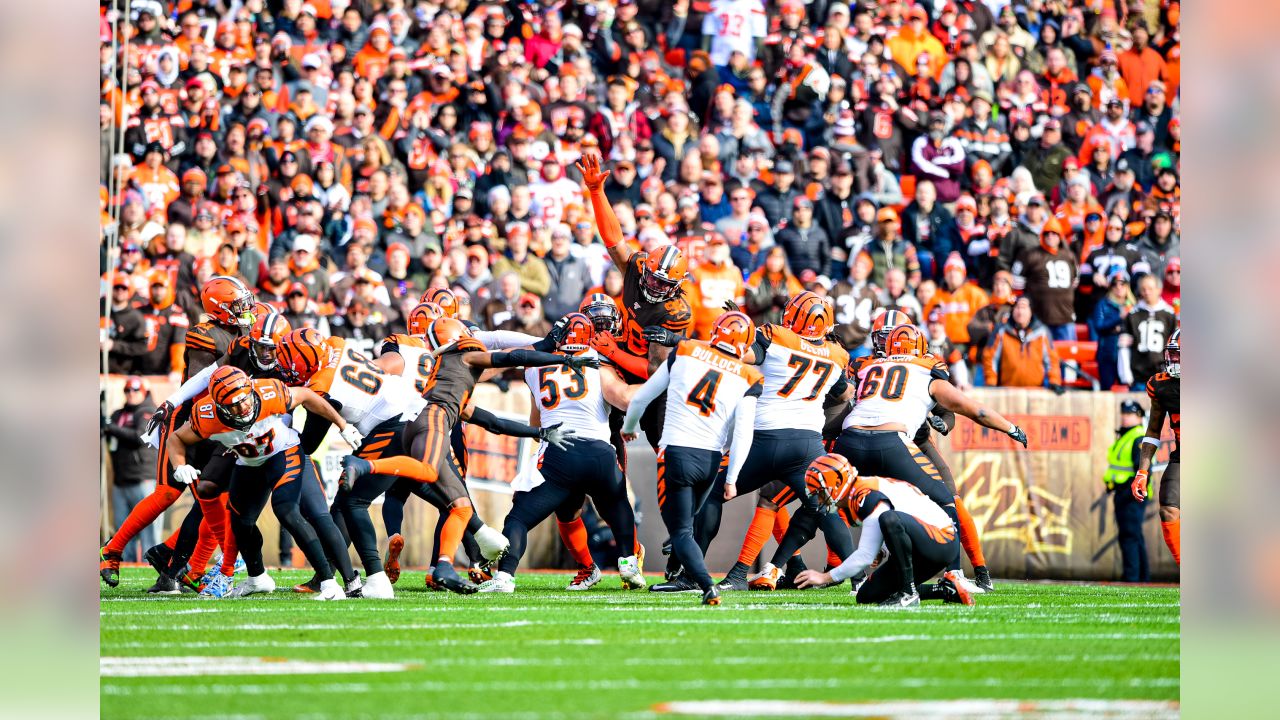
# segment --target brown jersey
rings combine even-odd
[[[239,336],[239,332],[208,322],[201,322],[187,332],[184,354],[184,382],[219,359],[228,355]]]
[[[471,366],[462,361],[462,357],[465,353],[475,351],[485,352],[485,346],[473,337],[461,337],[455,346],[437,357],[431,376],[423,396],[428,402],[443,406],[448,414],[450,427],[456,423],[461,409],[468,401],[484,369]]]
[[[647,358],[649,342],[643,337],[644,327],[657,325],[687,336],[692,326],[693,312],[689,302],[682,293],[664,303],[652,303],[644,298],[641,288],[641,279],[647,254],[642,252],[636,252],[629,258],[624,274],[622,300],[622,329],[618,347],[637,357]]]
[[[1165,372],[1160,372],[1149,379],[1146,384],[1146,391],[1148,395],[1154,402],[1158,403],[1161,409],[1168,414],[1170,425],[1174,435],[1174,445],[1170,457],[1170,462],[1180,462],[1180,378],[1172,376]]]

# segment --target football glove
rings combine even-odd
[[[1146,500],[1148,496],[1148,471],[1144,470],[1140,470],[1136,474],[1131,484],[1132,485],[1131,492],[1136,501],[1142,502]]]
[[[927,421],[932,429],[942,434],[947,434],[948,430],[945,422],[941,417],[931,414],[927,416]]]
[[[554,323],[548,335],[548,339],[557,347],[563,339],[568,327],[567,316],[559,319]]]
[[[347,424],[340,432],[341,437],[354,449],[360,447],[364,439],[364,435],[352,424]]]
[[[1028,439],[1025,431],[1016,425],[1013,425],[1006,433],[1017,442],[1021,444],[1025,449],[1028,445]]]
[[[725,301],[723,305],[723,309],[729,312],[740,312],[742,311],[739,305],[731,299]]]
[[[189,485],[197,480],[201,473],[201,471],[188,464],[183,464],[174,469],[174,477],[175,481],[183,485]]]
[[[539,439],[562,450],[566,450],[574,444],[573,442],[576,437],[576,431],[572,429],[561,429],[562,423],[555,423],[557,424],[539,429]]]
[[[598,368],[600,365],[600,360],[598,356],[571,356],[565,358],[563,365],[579,373],[585,368]]]
[[[661,326],[649,326],[643,329],[643,335],[646,340],[651,343],[656,343],[668,347],[675,347],[684,337]]]
[[[157,431],[158,428],[167,424],[169,418],[175,409],[175,405],[165,400],[154,412],[149,421],[144,435],[149,435]]]

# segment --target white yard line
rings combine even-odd
[[[1036,718],[1104,716],[1108,718],[1138,719],[1179,718],[1179,703],[1171,701],[1097,700],[1080,699],[1044,701],[988,700],[903,701],[852,703],[759,700],[686,701],[665,703],[653,707],[657,713],[706,716],[763,717],[838,717],[853,718],[866,717],[889,718]]]
[[[245,675],[256,676],[403,672],[417,667],[410,663],[293,660],[280,658],[254,657],[155,656],[151,657],[101,657],[99,674],[103,677],[175,677]]]

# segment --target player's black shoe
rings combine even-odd
[[[143,557],[158,574],[163,575],[167,573],[169,568],[169,564],[172,558],[173,550],[163,543],[160,543],[146,550]]]
[[[664,583],[660,583],[649,586],[650,592],[669,593],[699,591],[701,590],[697,583],[693,581],[683,574],[679,574]]]
[[[785,590],[798,589],[794,579],[795,576],[788,572],[780,577],[777,582],[776,587],[777,590]]]
[[[746,591],[749,589],[747,580],[748,570],[748,566],[738,560],[734,565],[723,580],[717,584],[717,589],[722,592],[733,591]]]
[[[181,589],[176,578],[163,573],[158,576],[156,581],[146,592],[150,594],[171,595],[177,595],[181,594]]]
[[[122,557],[121,553],[111,552],[104,547],[100,549],[100,577],[102,581],[112,588],[117,587],[120,579],[119,568]]]
[[[342,459],[342,465],[343,469],[339,478],[339,485],[345,489],[350,490],[356,480],[365,475],[372,473],[372,463],[369,461],[354,455],[348,455]]]
[[[478,591],[478,586],[458,574],[450,562],[439,562],[433,572],[431,577],[440,586],[450,591],[460,594],[472,594]]]
[[[878,605],[901,608],[918,608],[920,604],[920,595],[916,592],[907,593],[902,591],[898,591],[885,600]]]
[[[985,566],[978,566],[974,568],[974,583],[985,592],[994,592],[994,586],[989,569]]]
[[[317,574],[313,574],[313,576],[307,581],[294,586],[293,591],[297,593],[302,593],[307,594],[320,592],[320,585],[321,581]]]
[[[713,585],[703,592],[701,600],[701,604],[711,606],[717,606],[721,604],[721,598],[717,586]]]

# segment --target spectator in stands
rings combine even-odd
[[[868,244],[866,251],[873,261],[873,269],[870,282],[878,286],[884,287],[886,273],[893,268],[901,269],[909,275],[919,276],[920,267],[915,248],[903,239],[900,234],[900,222],[897,212],[890,208],[881,208],[876,215],[876,237]]]
[[[1161,297],[1162,288],[1159,278],[1151,273],[1137,277],[1137,302],[1123,319],[1124,327],[1119,343],[1121,349],[1119,367],[1119,378],[1121,382],[1129,384],[1132,390],[1138,391],[1143,389],[1148,379],[1160,371],[1164,362],[1164,349],[1168,338],[1178,326],[1178,321],[1173,309]]]
[[[111,459],[112,477],[112,515],[117,531],[135,506],[155,490],[157,450],[144,442],[142,437],[156,409],[144,379],[132,374],[123,382],[124,404],[102,420],[102,430]],[[124,549],[123,556],[126,561],[141,562],[143,551],[159,543],[163,519],[162,516],[136,535]]]
[[[119,374],[133,373],[148,350],[148,339],[144,315],[133,305],[134,289],[127,275],[117,274],[111,279],[111,296],[104,304],[104,317],[106,313],[106,303],[110,305],[110,326],[104,329],[103,350],[107,352],[107,372]]]
[[[545,263],[530,251],[530,229],[525,223],[515,223],[507,228],[507,248],[493,264],[493,273],[500,275],[509,271],[516,273],[519,277],[522,290],[541,296],[546,294],[550,287],[550,277]]]
[[[1051,118],[1044,123],[1039,143],[1034,146],[1027,155],[1022,158],[1023,163],[1031,173],[1036,188],[1043,193],[1052,190],[1062,178],[1064,165],[1068,157],[1072,156],[1072,151],[1062,143],[1062,130],[1061,121],[1056,118]]]
[[[987,305],[977,310],[968,326],[970,349],[969,357],[980,360],[974,366],[978,370],[981,366],[980,359],[983,349],[987,347],[996,328],[1008,321],[1009,314],[1016,299],[1012,287],[1012,275],[1006,271],[997,271],[994,275],[992,292],[989,297]]]
[[[954,219],[950,212],[938,202],[939,197],[931,180],[920,180],[917,185],[913,201],[903,211],[901,218],[902,238],[914,246],[923,277],[934,277],[940,274],[940,266],[959,245],[959,238]]]
[[[695,336],[699,338],[708,338],[715,320],[725,312],[725,303],[730,300],[741,306],[745,301],[745,291],[742,272],[732,263],[728,242],[722,234],[715,233],[709,238],[703,261],[698,263],[691,271],[694,286],[699,296],[693,303]]]
[[[916,139],[911,148],[912,172],[919,180],[929,179],[935,185],[937,199],[944,204],[952,203],[959,197],[961,180],[964,175],[966,154],[958,138],[946,136],[947,119],[945,114],[936,110],[929,115],[927,133]]]
[[[343,314],[333,315],[331,323],[331,331],[334,336],[346,339],[348,347],[353,347],[367,356],[374,357],[374,345],[389,334],[385,316],[381,315],[374,317],[368,304],[359,299],[354,299]]]
[[[525,292],[519,299],[515,306],[514,315],[499,324],[495,329],[516,331],[540,337],[547,335],[551,329],[551,323],[545,318],[540,297],[533,293]]]
[[[777,233],[776,241],[784,250],[788,258],[791,270],[798,275],[807,269],[820,274],[827,271],[830,257],[830,241],[825,231],[814,223],[814,204],[810,198],[801,194],[793,200],[793,215],[791,221]]]
[[[1014,304],[1008,321],[996,329],[984,354],[984,377],[987,385],[996,385],[1004,387],[1046,387],[1060,394],[1063,390],[1058,355],[1047,327],[1033,316],[1030,299],[1022,296]]]
[[[935,309],[939,312],[942,325],[951,344],[961,352],[966,352],[970,339],[967,327],[977,311],[988,304],[988,295],[975,283],[969,281],[964,261],[958,252],[952,252],[946,261],[943,270],[943,282],[927,306],[923,307],[922,314],[927,318],[932,317]]]
[[[319,313],[317,306],[309,297],[309,291],[303,283],[294,281],[288,289],[285,309],[282,313],[293,329],[308,327],[318,330],[321,334],[326,336],[330,334],[330,328],[327,318]]]
[[[1022,289],[1025,278],[1022,268],[1024,264],[1023,256],[1040,245],[1040,233],[1049,217],[1047,204],[1042,194],[1032,194],[1020,209],[1016,226],[1002,237],[997,264],[998,269],[1008,270],[1012,272],[1015,278],[1014,287],[1018,290]]]
[[[588,267],[586,262],[572,254],[572,232],[567,224],[559,224],[552,229],[550,248],[544,260],[550,277],[550,289],[544,302],[547,319],[553,322],[563,316],[578,309],[582,299],[592,284]]]
[[[804,290],[800,282],[787,266],[786,253],[782,247],[775,245],[766,252],[763,264],[750,275],[745,284],[745,308],[757,325],[780,322],[782,311],[790,297]]]
[[[1180,256],[1180,238],[1173,228],[1173,219],[1169,212],[1162,210],[1156,213],[1148,231],[1136,242],[1128,248],[1139,256],[1134,265],[1134,273],[1139,274],[1150,274],[1162,279],[1167,262],[1172,258]]]
[[[508,320],[514,317],[516,306],[522,295],[519,277],[514,271],[508,271],[499,275],[493,285],[493,290],[482,309],[479,321],[485,329],[496,329]]]
[[[899,267],[892,267],[885,274],[883,290],[878,294],[878,302],[880,306],[890,309],[895,309],[905,313],[918,325],[923,319],[924,315],[921,303],[908,284],[908,277],[906,271]]]
[[[143,314],[148,340],[148,351],[139,358],[136,372],[143,375],[167,375],[172,381],[180,381],[184,363],[183,359],[186,333],[190,323],[188,316],[180,306],[175,304],[170,275],[163,270],[154,270],[150,275],[149,300],[137,307]]]
[[[1057,218],[1050,218],[1041,230],[1040,246],[1026,253],[1023,268],[1026,279],[1025,295],[1031,300],[1033,311],[1037,318],[1048,326],[1054,340],[1076,340],[1074,307],[1075,289],[1078,284],[1078,262],[1071,250],[1064,242],[1069,232]]]

